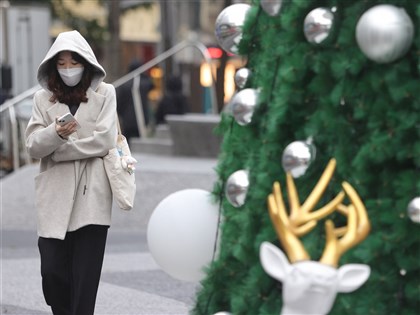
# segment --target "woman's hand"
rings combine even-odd
[[[77,130],[77,123],[76,121],[72,121],[63,125],[62,126],[57,123],[57,116],[56,121],[56,123],[55,128],[57,133],[60,137],[64,139],[68,139],[69,136]]]

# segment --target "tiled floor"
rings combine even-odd
[[[118,209],[113,209],[113,224],[109,232],[101,282],[97,298],[96,315],[186,315],[193,304],[194,296],[197,284],[173,279],[160,269],[149,252],[146,238],[147,222],[156,205],[170,193],[187,188],[198,188],[210,191],[213,187],[216,177],[214,171],[216,160],[185,158],[176,158],[140,155],[135,157],[139,162],[136,173],[137,191],[135,208],[128,213]],[[39,256],[37,248],[36,219],[34,204],[33,179],[37,172],[37,165],[30,165],[0,180],[1,204],[1,314],[27,315],[52,314],[45,303],[42,295]]]

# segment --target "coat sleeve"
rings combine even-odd
[[[55,122],[48,124],[47,121],[43,115],[42,104],[45,99],[40,95],[44,92],[40,91],[34,95],[33,102],[32,115],[25,131],[26,147],[29,154],[32,158],[39,159],[46,157],[52,153],[60,146],[68,140],[60,138],[55,129]]]
[[[57,148],[52,155],[52,159],[57,162],[84,159],[94,157],[102,157],[106,155],[110,149],[114,148],[116,144],[117,133],[116,118],[117,120],[116,107],[116,97],[115,88],[110,84],[102,83],[101,90],[103,90],[104,99],[105,99],[96,121],[96,125],[92,135],[88,137],[80,139],[70,138],[68,141]]]

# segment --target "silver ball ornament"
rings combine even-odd
[[[238,170],[230,175],[226,183],[225,189],[225,193],[228,200],[234,207],[238,207],[242,206],[245,202],[246,197],[249,185],[249,175],[248,171],[244,170]]]
[[[417,198],[412,199],[409,204],[407,210],[409,218],[415,223],[420,223],[420,197],[415,197]]]
[[[251,70],[250,70],[247,68],[241,68],[237,70],[234,77],[235,84],[240,88],[244,88],[248,80],[251,75]]]
[[[278,15],[281,9],[283,2],[283,0],[261,0],[260,3],[261,6],[266,13],[271,16],[275,16]]]
[[[230,101],[229,106],[231,108],[232,114],[238,124],[243,126],[249,124],[252,120],[253,115],[257,104],[258,103],[259,91],[251,88],[247,88],[240,91],[235,94]]]
[[[366,11],[360,18],[356,27],[356,39],[359,47],[366,57],[378,63],[389,63],[394,61],[403,56],[408,50],[413,42],[414,32],[414,28],[413,23],[404,9],[392,5],[382,4],[373,7]]]
[[[314,44],[319,44],[323,42],[328,38],[331,33],[334,22],[334,14],[331,9],[322,7],[323,8],[317,8],[308,13],[304,21],[304,34],[308,42]]]
[[[310,142],[300,141],[296,141],[289,144],[285,149],[283,153],[282,160],[282,166],[286,172],[290,172],[293,177],[297,178],[305,174],[308,168],[311,163],[315,158],[315,146]]]
[[[224,9],[218,16],[215,23],[215,35],[218,42],[221,47],[227,52],[234,54],[238,54],[238,45],[242,38],[242,30],[248,10],[252,7],[247,4],[240,3],[231,5]]]

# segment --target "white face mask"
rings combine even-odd
[[[78,84],[80,81],[82,77],[84,69],[84,67],[76,67],[78,68],[58,69],[57,69],[60,76],[66,85],[72,87]]]

